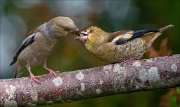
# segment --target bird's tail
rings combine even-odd
[[[162,33],[163,32],[169,29],[170,28],[174,27],[174,25],[170,24],[172,25],[168,25],[159,29],[158,28],[158,32],[149,33],[148,35],[143,37],[143,39],[148,45],[149,46],[153,45],[152,44]]]
[[[13,60],[11,63],[10,61],[10,66],[14,64],[15,62]]]
[[[13,76],[13,78],[16,78],[17,76],[17,67],[14,71]]]
[[[159,33],[160,31],[161,33],[169,29],[170,28],[174,27],[176,25],[171,25],[173,24],[169,25],[168,25],[159,29]]]
[[[13,59],[10,63],[10,66],[16,63],[17,59],[17,57],[13,57]]]

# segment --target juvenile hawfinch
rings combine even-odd
[[[159,29],[153,30],[125,30],[109,33],[105,31],[100,28],[93,26],[92,26],[88,28],[84,31],[82,31],[78,34],[80,35],[75,38],[77,39],[84,43],[84,44],[88,51],[92,53],[94,55],[102,60],[112,63],[121,62],[128,59],[138,59],[142,57],[143,55],[156,39],[157,38],[165,31],[173,27],[173,25],[169,25]]]

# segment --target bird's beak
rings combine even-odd
[[[79,28],[78,29],[77,27],[69,32],[72,34],[79,35],[80,33]]]
[[[75,39],[81,41],[79,42],[84,42],[82,43],[86,42],[86,41],[88,37],[89,36],[83,33],[81,31]]]

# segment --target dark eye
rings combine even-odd
[[[94,31],[95,30],[90,30],[89,33],[93,33]]]

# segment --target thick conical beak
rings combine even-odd
[[[70,30],[70,33],[77,35],[81,34],[80,33],[79,28],[75,27],[77,28]]]
[[[84,43],[84,41],[85,43],[88,37],[88,35],[81,32],[82,33],[79,33],[77,37],[75,39],[79,40],[79,41]]]

